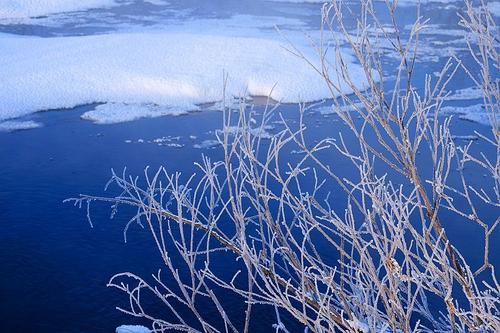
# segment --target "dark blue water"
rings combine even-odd
[[[212,131],[222,127],[222,112],[208,111],[177,117],[166,117],[113,125],[96,125],[79,119],[79,115],[91,106],[66,111],[39,113],[33,118],[43,120],[45,126],[39,129],[0,134],[1,171],[0,176],[0,219],[2,226],[0,233],[0,314],[3,332],[112,332],[117,325],[138,322],[114,310],[115,305],[126,305],[126,296],[105,287],[111,275],[118,272],[131,271],[147,276],[155,272],[160,263],[148,232],[135,225],[129,231],[127,244],[123,238],[123,227],[131,214],[121,213],[113,220],[109,220],[109,206],[96,204],[92,206],[93,230],[88,224],[85,211],[63,203],[64,199],[83,193],[99,195],[103,193],[103,186],[109,178],[111,168],[121,170],[126,166],[129,173],[140,175],[146,166],[156,167],[164,164],[171,171],[181,170],[186,176],[196,170],[192,162],[199,161],[202,152],[216,159],[221,157],[221,148],[200,150],[192,147],[194,143],[213,137]],[[335,116],[325,117],[312,111],[306,118],[311,142],[343,130]],[[473,226],[461,223],[459,228],[449,228],[450,237],[462,245],[471,241],[471,235],[479,235]],[[172,148],[149,143],[136,143],[137,139],[149,140],[164,136],[180,136],[179,142],[186,145],[182,148]],[[468,136],[473,130],[486,131],[487,127],[456,119],[455,132]],[[269,329],[274,320],[273,314],[262,309],[254,328]],[[349,173],[349,164],[330,155],[325,157],[338,170]],[[281,110],[291,122],[298,120],[297,106],[281,106]],[[475,170],[465,170],[474,182],[481,183],[483,175]],[[492,260],[498,262],[498,250],[493,239]],[[221,267],[222,272],[233,270],[235,263],[229,262]],[[468,254],[476,264],[480,262],[481,254]],[[189,139],[189,135],[198,135],[196,140]],[[236,308],[237,299],[229,300]],[[290,154],[290,160],[297,159],[296,155]]]

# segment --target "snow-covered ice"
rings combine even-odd
[[[484,125],[490,125],[490,116],[487,111],[482,104],[477,104],[473,105],[456,107],[458,106],[447,106],[442,108],[441,111],[446,115],[457,114],[460,119],[466,120],[478,123]]]
[[[116,0],[0,0],[0,19],[11,18],[20,18],[41,16],[56,13],[64,12],[85,10],[93,8],[108,7],[116,4]]]
[[[223,97],[223,75],[229,75],[225,94],[236,96],[251,95],[268,96],[283,102],[304,102],[323,99],[331,96],[322,78],[304,61],[283,48],[283,44],[279,41],[268,39],[163,32],[159,33],[132,33],[56,38],[20,37],[0,35],[0,120],[18,117],[42,110],[73,107],[91,103],[108,103],[83,117],[102,123],[136,119],[146,109],[140,105],[155,105],[158,109],[145,111],[147,116],[179,110],[196,110],[199,104],[217,101]],[[359,78],[358,86],[363,86],[362,70],[358,65],[350,63],[350,72],[353,78]],[[125,115],[120,114],[116,103],[129,104],[123,107]],[[314,63],[316,56],[310,52],[304,51]],[[349,88],[344,85],[342,90],[349,92]]]
[[[193,145],[194,148],[199,149],[212,149],[222,144],[217,140],[213,139],[208,139]]]
[[[466,100],[479,99],[483,97],[483,93],[482,90],[477,87],[467,87],[469,88],[465,88],[457,90],[456,90],[451,94],[447,97],[447,100]]]
[[[336,114],[338,111],[343,112],[353,112],[362,109],[364,109],[364,104],[360,102],[355,102],[354,104],[350,105],[343,105],[335,106],[337,105],[322,106],[315,111],[317,111],[321,114],[323,115],[327,115]]]
[[[0,131],[8,131],[6,132],[21,130],[31,129],[38,128],[42,126],[42,124],[34,121],[19,121],[13,120],[11,121],[6,121],[0,122]]]
[[[137,325],[122,325],[116,328],[116,333],[151,333],[151,330],[143,326]]]
[[[106,103],[97,106],[94,110],[85,112],[81,117],[83,119],[92,121],[99,124],[110,124],[131,121],[143,118],[152,118],[170,115],[176,116],[187,113],[185,112],[187,111],[176,108],[164,107],[156,105],[146,104],[136,104],[114,103]]]

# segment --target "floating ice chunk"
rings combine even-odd
[[[332,97],[324,81],[306,62],[284,49],[282,43],[274,40],[259,38],[249,38],[163,32],[159,33],[136,33],[55,38],[19,37],[1,34],[0,56],[0,120],[17,117],[41,110],[72,107],[97,102],[108,104],[86,114],[85,118],[104,123],[136,119],[141,114],[152,116],[177,110],[194,110],[198,104],[220,101],[223,95],[223,73],[230,75],[225,90],[227,96],[268,96],[281,102],[306,102]],[[359,88],[364,87],[363,71],[359,65],[354,64],[351,56],[345,55],[344,61],[348,63],[350,73]],[[315,64],[319,59],[312,50],[304,50],[306,56]],[[136,105],[155,104],[159,108],[152,111]],[[342,91],[348,94],[352,90],[345,84],[340,84]],[[134,105],[127,108],[118,103]]]
[[[158,5],[156,6],[165,5],[169,4],[169,2],[165,0],[143,0],[143,2],[152,4],[153,5]]]
[[[350,105],[341,105],[337,107],[336,105],[324,106],[321,107],[316,110],[322,115],[326,115],[335,114],[338,112],[336,111],[345,112],[353,112],[359,110],[364,109],[364,104],[360,102],[357,102]]]
[[[474,135],[453,135],[452,138],[454,140],[474,141],[478,139],[478,136]]]
[[[42,124],[37,122],[31,121],[3,121],[5,122],[0,122],[0,131],[9,131],[24,130],[37,128],[42,126]]]
[[[459,0],[418,0],[420,1],[412,0],[399,0],[398,3],[398,5],[403,6],[417,6],[420,2],[420,4],[433,3],[438,3],[447,5],[453,3],[455,3]]]
[[[228,134],[232,135],[241,134],[246,132],[250,134],[251,136],[258,137],[262,139],[270,139],[274,136],[268,131],[274,129],[274,126],[270,125],[263,125],[265,126],[261,126],[253,128],[243,128],[235,126],[230,126],[226,128]],[[219,130],[218,129],[217,133],[222,136],[223,130]]]
[[[466,120],[479,123],[485,125],[490,125],[490,116],[482,104],[473,105],[462,107],[458,107],[450,106],[444,107],[440,110],[445,114],[458,114],[460,119]]]
[[[116,328],[116,333],[151,333],[151,330],[143,326],[137,325],[122,325]]]
[[[85,10],[93,8],[108,7],[116,4],[115,0],[0,0],[0,19],[7,18],[20,18],[41,16],[56,13]]]
[[[470,87],[468,88],[460,89],[455,91],[447,97],[447,100],[466,100],[479,99],[483,97],[483,93],[482,90],[476,87]]]
[[[459,116],[460,119],[475,122],[480,124],[489,126],[490,125],[490,119],[488,114],[483,110],[483,112],[472,112],[464,113]]]
[[[157,145],[160,146],[165,146],[175,148],[181,148],[185,145],[177,142],[182,138],[179,136],[174,136],[176,137],[170,136],[165,136],[163,137],[158,138],[151,140],[153,141],[148,141],[148,143],[152,143]]]
[[[97,106],[94,110],[86,112],[81,116],[82,119],[89,120],[99,124],[110,124],[131,121],[141,118],[151,118],[172,115],[176,116],[187,113],[185,111],[174,108],[166,107],[161,107],[156,105],[144,104],[107,103]]]
[[[211,149],[216,147],[220,145],[221,143],[217,140],[207,139],[209,140],[205,140],[198,144],[195,144],[193,147],[197,149]]]

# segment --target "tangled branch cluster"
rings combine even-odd
[[[326,41],[315,44],[320,60],[310,64],[324,79],[335,101],[333,108],[354,140],[325,139],[311,146],[307,139],[303,116],[297,129],[289,125],[264,145],[260,136],[253,129],[243,101],[239,113],[224,111],[224,130],[218,135],[224,151],[224,159],[215,163],[205,156],[198,165],[201,174],[182,183],[180,173],[170,174],[163,168],[153,173],[145,171],[145,187],[135,177],[114,174],[110,182],[122,190],[117,197],[82,196],[75,202],[79,204],[100,201],[111,202],[114,211],[121,205],[134,207],[138,212],[129,222],[141,222],[150,232],[165,266],[150,280],[131,273],[116,274],[108,283],[129,295],[129,307],[120,309],[131,315],[151,320],[154,332],[178,331],[195,332],[249,332],[254,307],[258,304],[272,308],[277,317],[276,331],[287,329],[280,318],[285,313],[308,331],[321,332],[347,331],[362,332],[499,332],[499,286],[489,254],[490,240],[500,220],[500,136],[498,125],[500,94],[498,72],[500,65],[498,29],[484,2],[475,6],[468,0],[460,23],[468,32],[467,43],[478,70],[467,68],[458,58],[450,58],[437,77],[427,76],[423,91],[416,88],[414,75],[418,58],[419,36],[426,22],[419,16],[407,38],[403,38],[396,21],[396,1],[385,1],[393,23],[390,29],[378,20],[372,0],[361,0],[355,35],[346,26],[344,18],[350,9],[339,0],[323,7],[324,40],[328,40],[335,54],[326,51]],[[484,106],[489,116],[491,133],[478,135],[483,144],[493,146],[494,156],[474,152],[469,143],[461,147],[453,141],[449,120],[439,116],[448,92],[447,87],[456,71],[463,69],[482,92]],[[473,267],[446,233],[450,215],[456,229],[463,223],[475,223],[484,234],[484,244],[471,244],[469,251],[482,251],[484,258],[481,267]],[[357,89],[339,50],[348,45],[364,69],[366,89]],[[388,41],[392,54],[398,61],[394,80],[388,81],[377,41],[381,38]],[[228,292],[238,295],[245,307],[243,326],[229,315],[221,295]],[[355,170],[355,177],[344,178],[334,164],[327,163],[320,155],[332,150]],[[463,170],[471,164],[485,171],[490,180],[486,189],[470,182]],[[164,305],[168,315],[158,318],[145,308],[143,299],[152,295]],[[346,201],[333,205],[322,193],[323,187],[332,185],[340,190]],[[236,262],[231,276],[219,274],[217,267],[222,257]],[[290,145],[298,147],[303,154],[297,163],[288,162],[283,150]],[[431,175],[422,171],[420,154],[430,157]],[[262,128],[269,119],[273,110],[269,105],[263,116]],[[450,175],[458,168],[459,185],[449,181]],[[206,306],[212,307],[217,315],[207,315]],[[353,91],[349,94],[342,93],[347,85]],[[309,62],[297,49],[292,51]],[[346,105],[357,111],[348,113]],[[241,131],[228,130],[236,125]]]

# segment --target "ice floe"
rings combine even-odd
[[[194,148],[199,149],[212,149],[222,144],[217,140],[213,139],[208,139],[193,145]]]
[[[116,328],[116,333],[151,333],[151,330],[143,326],[137,325],[122,325]]]
[[[467,87],[469,88],[465,88],[456,90],[445,99],[450,100],[466,100],[479,99],[483,97],[483,93],[482,90],[476,87]]]
[[[115,103],[106,103],[97,106],[94,110],[85,112],[81,117],[83,119],[92,121],[98,124],[110,124],[131,121],[143,118],[152,118],[170,115],[175,116],[185,114],[186,110],[181,110],[177,108],[147,104],[137,104]]]
[[[34,121],[18,121],[12,120],[14,121],[8,121],[0,122],[0,131],[7,131],[7,132],[20,130],[24,130],[38,128],[42,126],[42,124]]]
[[[87,113],[82,117],[101,123],[109,123],[131,120],[144,116],[150,117],[198,109],[199,104],[222,100],[224,75],[228,76],[225,95],[242,96],[246,95],[267,96],[282,102],[305,102],[332,97],[323,80],[307,63],[284,48],[282,42],[268,39],[162,32],[158,33],[134,33],[56,38],[20,37],[1,35],[0,54],[0,121],[42,110],[74,107],[78,105],[93,103],[106,103]],[[359,78],[357,85],[361,87],[363,83],[362,69],[351,61],[349,70],[353,78]],[[315,63],[317,57],[306,50],[305,55]],[[345,84],[341,88],[346,92],[351,91]],[[350,61],[349,55],[345,55],[345,60]]]
[[[228,134],[233,135],[243,134],[247,133],[254,137],[257,137],[263,139],[271,139],[274,135],[269,132],[275,128],[271,125],[262,125],[264,126],[252,127],[244,127],[244,128],[236,126],[229,126],[225,128]],[[216,130],[217,135],[223,135],[223,130]]]
[[[463,106],[450,106],[444,107],[440,110],[446,115],[453,114],[458,114],[459,119],[466,120],[478,123],[484,125],[490,125],[490,114],[486,110],[482,104],[475,104],[477,105]]]

